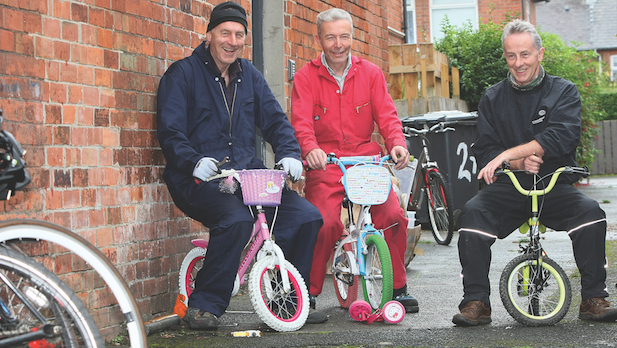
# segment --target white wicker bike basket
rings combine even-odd
[[[383,204],[387,199],[389,195],[391,187],[391,174],[385,167],[374,165],[359,165],[348,168],[343,178],[343,184],[350,201],[359,205],[376,205]]]
[[[244,204],[253,206],[257,205],[273,207],[279,205],[281,201],[281,196],[287,172],[279,170],[257,169],[255,170],[245,170],[238,172],[240,179]]]

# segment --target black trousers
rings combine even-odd
[[[464,293],[463,299],[459,306],[461,310],[469,301],[480,300],[490,305],[490,285],[488,276],[491,259],[491,247],[495,240],[505,238],[523,224],[531,215],[531,199],[519,193],[506,177],[506,181],[499,181],[487,186],[466,203],[458,218],[459,234],[458,249],[462,270]],[[572,241],[575,260],[581,274],[582,299],[609,296],[606,289],[605,252],[606,224],[605,214],[596,201],[586,196],[573,186],[566,184],[557,184],[549,194],[545,195],[540,217],[541,222],[546,226],[559,231],[566,231]],[[542,204],[542,195],[537,201]]]

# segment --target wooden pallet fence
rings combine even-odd
[[[459,70],[453,67],[450,75],[448,58],[444,54],[434,50],[433,44],[402,44],[402,45],[389,45],[390,85],[390,93],[394,100],[403,99],[408,101],[410,115],[418,114],[415,110],[420,110],[424,107],[424,112],[437,111],[442,111],[445,104],[441,99],[450,99],[450,83],[452,83],[452,99],[460,99]],[[463,110],[462,106],[453,108]]]

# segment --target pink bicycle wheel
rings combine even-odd
[[[371,314],[372,310],[370,305],[366,301],[362,300],[356,300],[350,305],[349,310],[350,316],[356,321],[366,321]]]

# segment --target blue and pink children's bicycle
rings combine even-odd
[[[367,320],[372,311],[384,310],[389,302],[396,302],[389,305],[388,314],[392,312],[393,306],[400,305],[398,316],[392,317],[392,321],[401,320],[405,312],[400,303],[392,300],[393,282],[393,273],[390,253],[383,234],[383,230],[376,229],[373,223],[370,209],[372,205],[383,204],[387,199],[391,189],[391,175],[384,164],[391,156],[359,156],[338,158],[333,154],[329,154],[327,164],[337,164],[343,173],[342,182],[346,194],[342,205],[347,208],[349,221],[334,249],[332,264],[332,273],[336,294],[341,306],[345,308],[350,308],[350,314],[356,320]],[[365,301],[356,301],[361,276]],[[353,204],[360,205],[360,210],[356,221],[353,211]]]
[[[248,289],[251,302],[257,314],[271,328],[278,331],[294,331],[300,329],[307,320],[309,308],[307,287],[300,273],[285,257],[282,250],[273,240],[266,219],[264,206],[278,207],[285,184],[286,171],[261,169],[237,171],[233,170],[225,170],[208,180],[221,179],[221,191],[234,190],[234,180],[240,183],[244,203],[256,218],[246,254],[240,264],[236,277],[232,296],[237,294],[241,285],[246,281],[246,274],[252,262],[254,263],[248,275]],[[201,268],[207,251],[208,242],[201,239],[191,241],[196,247],[189,252],[182,262],[179,279],[180,293],[187,301],[194,288],[196,275]]]

